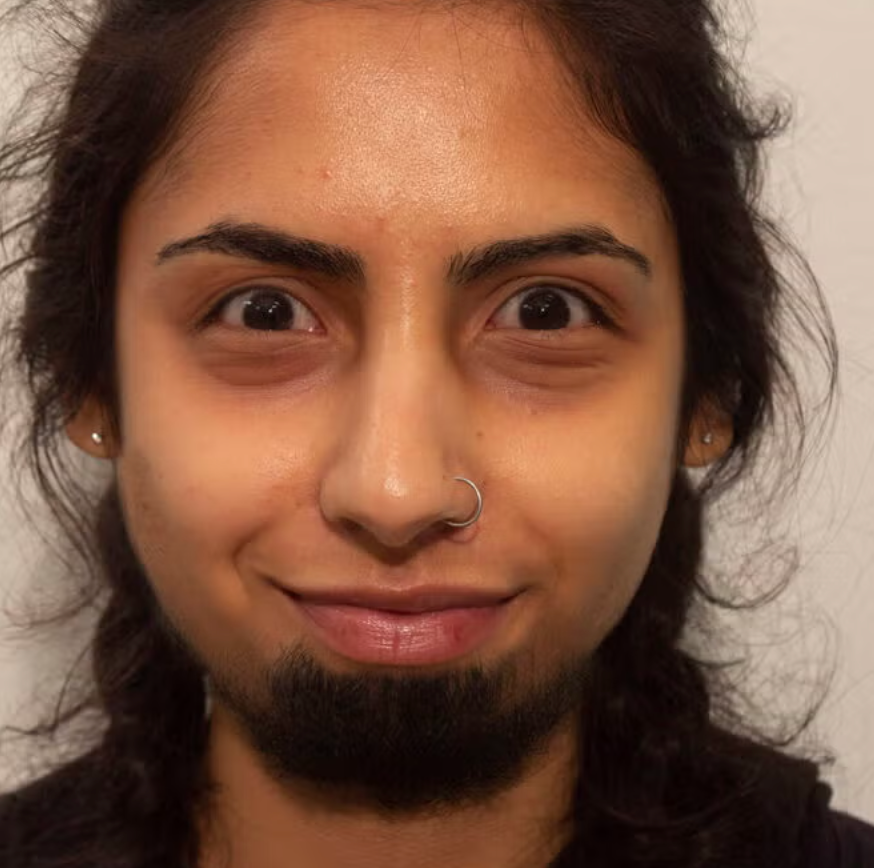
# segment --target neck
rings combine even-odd
[[[206,762],[209,779],[215,784],[215,793],[202,818],[200,868],[285,868],[293,862],[296,868],[396,868],[446,868],[546,868],[570,838],[573,831],[569,822],[578,767],[576,723],[557,732],[531,765],[525,777],[488,803],[397,820],[329,799],[306,784],[280,784],[267,773],[229,715],[218,704],[213,708]]]

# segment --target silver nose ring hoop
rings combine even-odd
[[[483,497],[477,486],[469,479],[462,477],[454,477],[454,480],[460,481],[466,483],[472,487],[477,499],[477,504],[474,512],[471,518],[467,519],[466,521],[458,522],[447,520],[443,521],[446,525],[455,528],[462,528],[467,527],[475,523],[480,516],[483,508]]]

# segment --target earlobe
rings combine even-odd
[[[94,457],[101,458],[110,458],[115,456],[102,407],[92,399],[87,399],[72,418],[65,424],[65,430],[68,437],[79,449]]]
[[[693,468],[709,466],[728,452],[733,440],[733,427],[730,419],[711,410],[697,413],[691,424],[683,461],[684,466]]]

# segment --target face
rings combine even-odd
[[[285,4],[265,10],[225,61],[173,153],[154,167],[128,206],[120,232],[117,334],[122,440],[114,457],[129,533],[164,613],[206,668],[222,703],[278,775],[359,785],[374,796],[421,801],[468,795],[516,772],[540,740],[571,715],[582,697],[586,663],[632,599],[653,552],[678,460],[675,449],[683,363],[683,313],[676,241],[653,179],[641,158],[596,128],[536,29],[497,11]],[[433,635],[408,621],[388,645],[357,656],[332,640],[289,595],[344,589],[398,591],[427,585],[514,595],[472,646],[434,657],[413,647]],[[420,767],[406,787],[371,767],[404,751]],[[452,531],[443,520],[462,520],[474,510],[473,490],[455,476],[473,479],[483,494],[483,513],[471,528]],[[421,727],[435,717],[444,723],[443,742]],[[501,758],[482,748],[503,739]],[[294,750],[309,737],[309,761]],[[344,761],[328,769],[332,747]]]

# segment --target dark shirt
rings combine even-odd
[[[821,782],[814,789],[809,802],[806,818],[800,833],[800,851],[802,855],[798,868],[874,868],[874,826],[847,814],[828,808],[832,793],[829,786]]]

